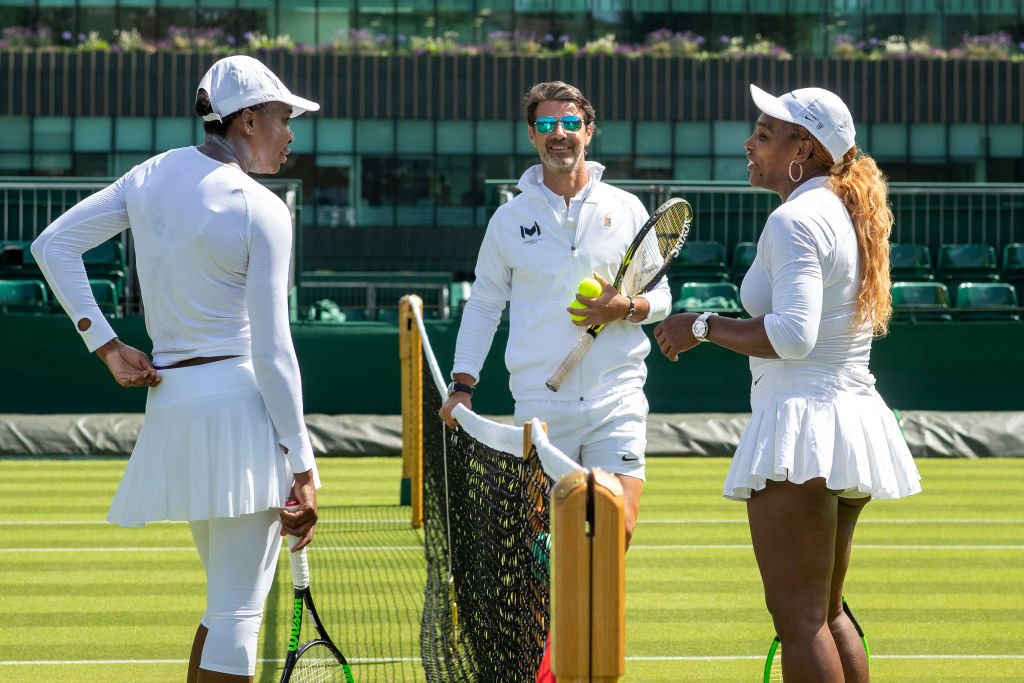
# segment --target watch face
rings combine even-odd
[[[705,338],[707,334],[708,328],[706,321],[698,319],[694,323],[692,328],[692,332],[695,338],[700,339]]]

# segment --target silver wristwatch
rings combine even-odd
[[[703,312],[694,322],[692,328],[692,334],[698,342],[707,342],[709,330],[708,319],[712,316],[718,315],[717,313],[711,312]]]

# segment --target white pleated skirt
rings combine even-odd
[[[111,523],[136,528],[154,520],[189,521],[235,517],[284,506],[291,488],[292,473],[256,382],[250,358],[239,357],[201,365],[160,371],[162,384],[149,389],[143,425],[106,519]]]
[[[814,478],[824,478],[828,488],[850,497],[899,498],[920,492],[920,476],[895,417],[874,388],[874,376],[864,367],[840,368],[805,362],[780,361],[755,378],[751,395],[752,418],[741,437],[723,488],[723,496],[737,500],[747,500],[753,491],[763,490],[768,480],[802,483]]]

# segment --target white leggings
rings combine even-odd
[[[207,604],[202,623],[208,630],[200,665],[200,669],[242,676],[255,675],[257,642],[266,599],[272,586],[280,547],[280,522],[278,510],[273,509],[233,518],[220,518],[190,522],[191,529],[207,578]]]

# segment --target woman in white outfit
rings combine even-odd
[[[282,532],[298,536],[297,550],[311,541],[318,516],[316,492],[319,482],[303,416],[299,370],[291,340],[288,313],[288,273],[292,240],[291,218],[283,202],[247,174],[278,172],[289,152],[291,118],[320,106],[292,94],[270,70],[251,57],[235,56],[217,61],[204,76],[197,91],[196,112],[203,120],[207,138],[201,146],[170,150],[141,163],[105,189],[79,203],[48,227],[31,247],[51,287],[90,350],[96,352],[123,387],[149,386],[144,423],[107,518],[124,527],[160,520],[188,521],[207,577],[207,607],[194,638],[187,681],[252,681],[265,599],[272,584]],[[83,252],[129,228],[133,231],[137,268],[154,359],[120,342],[92,296],[82,261]],[[283,510],[290,496],[299,502],[296,510]]]
[[[868,681],[866,656],[852,624],[842,610],[843,585],[849,563],[854,529],[860,511],[871,498],[900,498],[920,491],[920,478],[894,416],[877,393],[868,367],[872,337],[885,334],[891,314],[889,240],[893,220],[884,178],[871,158],[857,153],[852,115],[838,96],[820,88],[799,89],[777,98],[751,85],[752,98],[762,112],[745,146],[751,185],[775,191],[784,202],[770,215],[758,243],[757,256],[742,284],[742,302],[753,318],[742,320],[684,313],[668,318],[654,332],[662,352],[671,359],[705,341],[750,356],[752,418],[739,443],[723,488],[725,497],[746,501],[751,535],[769,609],[783,646],[783,672],[786,683]]]

